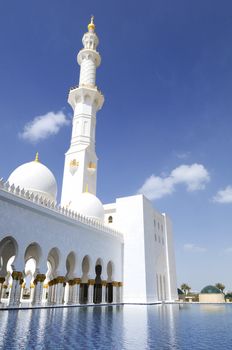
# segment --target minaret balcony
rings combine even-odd
[[[69,94],[68,97],[68,103],[72,106],[73,110],[74,110],[77,103],[86,103],[87,101],[93,105],[95,105],[96,110],[100,110],[102,108],[104,101],[104,97],[99,89],[95,86],[88,85],[84,84],[82,84],[70,88]]]

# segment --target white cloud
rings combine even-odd
[[[226,254],[227,252],[228,254],[232,253],[232,247],[228,247],[224,250]]]
[[[209,173],[203,165],[195,163],[191,165],[182,165],[176,168],[167,176],[163,176],[163,177],[152,175],[147,179],[145,181],[138,191],[138,193],[142,193],[148,198],[152,200],[164,197],[164,196],[172,194],[175,190],[177,184],[182,184],[186,185],[188,191],[190,192],[204,189],[206,184],[210,179]]]
[[[227,186],[225,189],[221,190],[220,189],[214,197],[213,196],[213,201],[219,203],[232,203],[232,186]]]
[[[207,251],[207,249],[203,247],[200,247],[192,243],[185,243],[183,247],[185,251],[192,252],[200,253],[203,252]]]
[[[57,113],[51,111],[44,115],[39,116],[35,117],[32,121],[28,122],[24,127],[23,132],[19,133],[19,137],[23,139],[32,143],[36,143],[41,140],[44,139],[48,138],[49,136],[57,134],[62,127],[69,124],[70,122],[62,111],[58,111]]]

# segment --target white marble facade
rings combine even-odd
[[[26,302],[34,305],[110,303],[152,303],[160,301],[173,301],[177,299],[175,262],[171,223],[167,216],[156,211],[149,200],[142,195],[118,198],[115,203],[103,205],[96,195],[97,161],[95,146],[96,115],[103,105],[104,98],[96,85],[96,70],[102,60],[97,50],[98,38],[95,32],[95,26],[92,19],[83,38],[83,48],[78,54],[77,59],[81,68],[79,85],[70,89],[68,101],[74,110],[72,133],[70,146],[65,155],[65,161],[61,200],[61,205],[57,204],[57,187],[55,178],[51,171],[40,162],[38,155],[34,161],[23,164],[10,175],[7,181],[0,179],[0,305],[18,306]]]

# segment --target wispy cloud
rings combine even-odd
[[[215,196],[213,198],[213,202],[222,203],[232,203],[232,186],[228,185],[225,189],[219,190]]]
[[[175,152],[175,156],[179,159],[186,159],[190,157],[191,153],[189,152]]]
[[[210,180],[210,176],[208,172],[205,167],[201,164],[196,163],[191,165],[182,165],[178,167],[171,171],[170,175],[166,176],[158,176],[152,175],[147,179],[145,181],[138,191],[138,193],[142,193],[148,198],[152,200],[164,197],[164,196],[172,194],[175,190],[177,185],[184,184],[189,192],[191,192],[204,189],[206,185]]]
[[[227,247],[224,251],[225,253],[230,254],[232,253],[232,247]]]
[[[36,143],[53,135],[57,134],[62,127],[69,124],[70,122],[62,111],[55,112],[51,111],[44,115],[38,116],[37,116],[26,124],[25,125],[22,132],[19,133],[19,137],[27,141],[32,143]]]
[[[192,243],[185,243],[183,247],[185,251],[192,252],[200,253],[202,252],[206,252],[207,250],[206,248],[202,247],[200,247]]]

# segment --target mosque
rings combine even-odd
[[[95,133],[97,112],[103,107],[104,97],[96,85],[96,68],[101,64],[101,57],[97,49],[99,41],[95,31],[95,25],[92,18],[87,31],[82,38],[83,46],[76,57],[80,68],[79,85],[70,89],[68,99],[73,111],[72,132],[70,146],[65,156],[61,203],[57,203],[57,184],[53,173],[41,162],[37,153],[34,160],[19,166],[10,175],[7,181],[0,179],[0,306],[18,307],[26,302],[36,306],[45,305],[115,303],[154,303],[164,301],[173,301],[177,299],[175,259],[171,223],[167,215],[156,211],[149,200],[141,194],[116,199],[114,203],[103,205],[96,195],[97,172],[98,160],[95,150]]]

